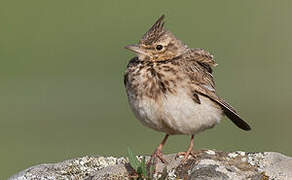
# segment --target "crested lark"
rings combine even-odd
[[[162,148],[166,141],[169,135],[183,134],[192,136],[189,147],[185,153],[183,162],[187,160],[188,156],[192,155],[193,141],[194,135],[200,132],[213,127],[220,122],[220,119],[225,115],[237,126],[244,130],[251,130],[250,126],[244,121],[230,105],[218,96],[215,91],[215,85],[212,74],[212,67],[217,65],[210,53],[202,49],[191,49],[178,39],[170,32],[164,29],[163,14],[155,23],[144,35],[137,45],[131,45],[124,47],[136,53],[137,57],[132,58],[127,67],[124,77],[124,82],[126,89],[130,106],[136,117],[144,125],[158,131],[166,133],[164,139],[151,156],[150,162],[158,158],[163,162],[167,162],[162,158]]]

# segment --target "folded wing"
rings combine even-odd
[[[198,94],[204,96],[208,98],[219,105],[223,110],[224,114],[238,127],[246,131],[251,130],[250,126],[239,116],[235,109],[222,99],[216,95],[215,90],[215,84],[213,80],[212,71],[211,67],[217,65],[213,59],[212,55],[206,51],[202,49],[193,49],[188,52],[180,62],[183,69],[188,75],[191,81],[190,85],[194,94]],[[197,97],[193,98],[198,102],[201,102]]]

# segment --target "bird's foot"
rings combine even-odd
[[[151,157],[148,162],[147,164],[151,164],[153,165],[157,164],[157,160],[159,159],[162,163],[166,164],[168,163],[163,157],[162,151],[158,148],[157,148],[151,156]]]
[[[157,169],[155,168],[157,168],[158,158],[162,163],[167,164],[169,163],[163,158],[163,155],[160,149],[158,147],[151,156],[148,162],[147,163],[147,171],[150,173],[155,173]]]
[[[183,160],[181,162],[182,164],[186,162],[190,155],[191,156],[195,159],[197,158],[198,153],[194,152],[191,148],[191,150],[189,149],[185,152],[179,152],[177,153],[175,158],[178,158],[180,156],[184,156]]]

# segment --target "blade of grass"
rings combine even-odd
[[[133,169],[135,169],[137,172],[140,163],[136,157],[132,152],[130,148],[128,148],[128,154],[129,162]]]
[[[145,157],[144,155],[141,161],[141,167],[144,178],[148,177],[147,176],[147,171]]]

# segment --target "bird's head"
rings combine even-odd
[[[170,32],[165,30],[164,27],[164,15],[162,15],[154,24],[144,35],[138,44],[125,46],[125,48],[130,50],[136,53],[140,60],[157,61],[163,61],[171,59],[176,57],[182,54],[188,50],[188,47],[185,45],[179,40]]]

